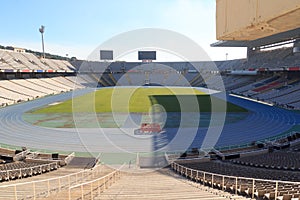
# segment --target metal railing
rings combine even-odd
[[[254,178],[239,177],[226,175],[217,174],[199,170],[192,169],[184,166],[174,162],[171,163],[171,167],[174,171],[187,178],[205,185],[225,191],[225,190],[237,194],[245,194],[253,198],[261,196],[259,191],[264,190],[268,187],[268,192],[273,192],[274,198],[275,200],[279,196],[281,196],[281,189],[288,186],[291,190],[296,189],[300,190],[300,182],[296,182],[275,180],[258,179]]]
[[[17,161],[18,161],[23,159],[27,157],[26,156],[29,152],[30,154],[30,150],[27,150],[23,151],[17,154],[12,158]]]
[[[75,156],[75,152],[73,152],[67,156],[64,160],[64,162],[68,165],[74,157]]]
[[[66,190],[72,186],[78,184],[87,179],[96,177],[100,172],[103,166],[102,165],[98,165],[92,169],[84,170],[74,173],[62,176],[51,178],[40,180],[18,183],[6,185],[0,185],[0,199],[14,199],[16,200],[21,199],[25,199],[30,198],[35,199],[39,197],[46,197],[51,194],[60,192],[62,190]]]
[[[80,200],[89,199],[94,199],[94,197],[98,195],[118,180],[120,179],[122,172],[121,174],[121,170],[125,165],[124,163],[120,168],[102,177],[86,182],[70,187],[68,193],[68,198],[69,200],[74,199],[82,199]]]

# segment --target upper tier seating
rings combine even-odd
[[[2,65],[3,65],[4,68],[9,69],[27,69],[29,68],[20,61],[22,60],[17,60],[19,59],[13,57],[9,52],[10,51],[2,50],[0,48],[0,57],[2,61],[1,63],[3,64],[1,65],[0,69],[2,69]]]
[[[0,49],[0,69],[4,69],[23,70],[57,70],[70,71],[74,71],[75,69],[68,61],[64,60],[49,59],[45,58],[45,59],[42,58],[40,59],[34,55],[30,53],[22,53],[9,50],[6,50]]]

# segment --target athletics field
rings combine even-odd
[[[224,108],[217,105],[227,105],[227,113],[244,113],[248,111],[236,105],[229,103],[205,93],[197,89],[188,87],[172,87],[168,88],[162,87],[113,87],[111,88],[102,88],[93,92],[62,102],[56,102],[41,108],[25,113],[23,117],[25,121],[40,126],[59,128],[71,128],[75,127],[73,118],[75,113],[77,120],[82,123],[76,123],[76,126],[88,128],[89,127],[95,127],[95,124],[99,123],[104,127],[110,127],[108,128],[118,127],[125,122],[128,113],[139,115],[141,115],[143,121],[149,120],[147,116],[153,105],[161,105],[166,113],[196,112],[207,113],[211,112],[212,99],[216,104],[215,112],[223,112]],[[174,114],[170,114],[174,119]]]

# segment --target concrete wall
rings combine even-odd
[[[216,18],[217,40],[252,40],[291,30],[300,27],[300,0],[230,0],[216,0]]]

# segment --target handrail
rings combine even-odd
[[[28,182],[18,183],[7,185],[6,185],[1,186],[0,184],[0,188],[10,187],[14,186],[18,186],[28,184],[39,183],[49,181],[56,180],[69,177],[72,176],[82,173],[83,173],[88,170],[81,170],[81,171],[70,174],[69,174],[62,176],[50,178],[41,180],[30,181]],[[98,166],[101,167],[101,165]]]
[[[31,161],[35,161],[40,162],[38,161],[49,162],[44,164],[47,164],[51,162],[59,162],[60,160],[47,159],[43,158],[26,158],[26,161],[29,161],[27,160]]]
[[[242,177],[226,175],[222,174],[218,174],[210,172],[203,171],[190,168],[184,166],[176,163],[171,163],[177,165],[188,170],[197,171],[201,173],[205,173],[211,175],[222,176],[230,178],[244,179],[247,180],[253,180],[253,179],[257,181],[270,182],[276,182],[292,184],[300,184],[300,182],[286,181],[277,180],[263,179],[254,178]]]
[[[233,179],[235,180],[234,190],[237,195],[238,185],[238,180],[245,180],[252,181],[252,198],[254,198],[254,190],[257,182],[268,182],[275,183],[275,199],[277,198],[278,192],[278,184],[287,184],[300,185],[300,182],[286,181],[276,180],[262,179],[243,177],[234,176],[219,174],[213,173],[200,170],[193,169],[188,167],[186,167],[177,163],[173,162],[172,164],[171,162],[171,168],[175,171],[186,176],[186,177],[193,178],[193,173],[194,171],[196,173],[196,177],[199,181],[199,174],[203,174],[202,179],[207,182],[207,175],[209,175],[212,177],[208,179],[208,181],[211,181],[211,187],[213,187],[214,183],[215,177],[221,177],[222,179],[222,189],[223,189],[225,185],[224,178]],[[190,171],[190,174],[188,174],[188,171]]]
[[[115,182],[116,182],[116,180],[120,178],[121,174],[120,170],[125,166],[125,162],[121,167],[106,175],[93,180],[92,180],[79,184],[69,187],[68,194],[68,199],[70,200],[72,199],[72,195],[71,190],[76,188],[80,188],[81,189],[76,191],[80,191],[80,194],[79,195],[81,198],[83,200],[85,195],[90,195],[90,198],[87,199],[93,199],[93,195],[94,195],[93,191],[96,190],[98,190],[97,194],[99,194],[101,193],[101,189],[102,185],[104,188],[102,191],[107,188],[108,188],[108,186]],[[84,188],[85,186],[89,187],[87,188],[88,192],[86,194]]]
[[[22,151],[14,156],[14,160],[19,160],[21,158],[25,158],[28,153],[30,153],[30,150],[26,149],[28,150]]]
[[[123,168],[125,165],[124,163],[120,168],[115,170],[116,171],[110,172],[110,173],[106,175],[93,180],[89,181],[79,184],[72,186],[69,188],[72,189],[78,187],[82,185],[84,185],[92,183],[105,178],[110,176],[115,173],[120,171],[122,167]]]
[[[62,176],[45,179],[26,182],[12,184],[6,185],[0,185],[0,193],[5,193],[6,197],[8,198],[17,200],[18,199],[31,198],[35,199],[38,197],[43,197],[51,195],[51,193],[57,193],[63,190],[67,191],[72,185],[77,184],[83,181],[88,177],[89,178],[99,174],[101,165],[98,166],[91,170],[82,170],[78,172],[73,173]]]
[[[67,165],[69,164],[74,157],[75,156],[75,152],[73,152],[67,156],[64,160]]]

